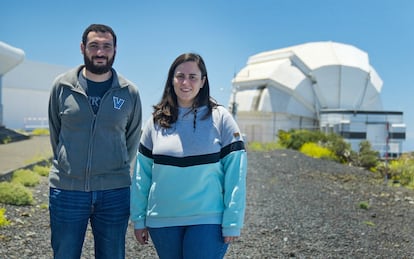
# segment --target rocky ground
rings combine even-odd
[[[313,159],[291,150],[278,150],[270,152],[249,152],[248,191],[245,227],[240,238],[230,246],[226,258],[410,258],[414,258],[414,191],[389,186],[384,180],[367,171],[338,164],[334,162]],[[0,205],[7,209],[6,216],[11,222],[9,226],[0,228],[0,258],[53,258],[49,243],[50,234],[48,212],[46,207],[48,189],[45,177],[41,184],[33,189],[36,205],[27,207]],[[152,244],[145,246],[138,245],[133,236],[132,226],[128,231],[126,253],[128,258],[157,258]],[[82,258],[93,258],[92,233],[88,231],[83,251]],[[369,204],[367,209],[361,208],[360,204]]]

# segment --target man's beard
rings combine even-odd
[[[110,71],[114,62],[115,56],[115,52],[114,55],[111,60],[106,57],[106,65],[95,65],[93,61],[94,58],[98,56],[92,56],[91,60],[87,55],[84,55],[84,62],[86,69],[87,70],[92,73],[95,74],[100,75],[106,73]]]

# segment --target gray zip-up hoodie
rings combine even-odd
[[[136,86],[112,70],[113,78],[112,85],[102,98],[98,112],[94,113],[85,92],[78,81],[78,75],[84,66],[80,66],[57,77],[53,84],[49,102],[49,120],[50,138],[54,156],[53,163],[49,177],[50,186],[56,188],[81,191],[94,191],[120,188],[131,186],[130,164],[135,158],[141,131],[142,110],[140,97]]]

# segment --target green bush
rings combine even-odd
[[[39,205],[39,208],[42,209],[48,209],[49,207],[48,203],[43,203]]]
[[[370,207],[370,205],[368,201],[361,201],[360,203],[359,201],[358,207],[361,209],[368,210]]]
[[[353,159],[352,160],[354,165],[362,167],[366,169],[371,170],[371,168],[375,168],[378,165],[379,161],[379,154],[378,152],[371,149],[371,145],[369,141],[362,141],[359,146],[359,154]]]
[[[319,141],[326,142],[326,138],[327,138],[325,134],[319,131],[301,130],[295,130],[293,129],[288,132],[281,130],[278,131],[278,136],[280,145],[290,149],[298,150],[301,148],[303,144],[311,142],[316,143],[321,142]]]
[[[49,129],[45,128],[38,128],[34,129],[31,133],[31,135],[38,136],[48,135],[50,134]]]
[[[47,152],[43,154],[38,154],[35,156],[31,157],[31,158],[24,161],[27,164],[41,164],[42,166],[46,166],[50,167],[51,166],[51,162],[50,157],[53,155],[49,154],[46,154]]]
[[[0,208],[0,227],[2,227],[8,225],[10,223],[5,216],[6,209],[4,208]]]
[[[32,205],[34,201],[33,198],[31,191],[24,187],[22,184],[18,183],[4,182],[0,182],[0,203],[16,205]]]
[[[363,223],[368,226],[371,227],[375,227],[375,223],[371,221],[364,221]]]
[[[40,181],[40,175],[30,170],[24,169],[19,169],[13,173],[12,179],[11,181],[15,183],[19,183],[27,187],[32,187],[37,185]]]
[[[248,150],[253,151],[270,151],[283,148],[279,143],[275,142],[268,142],[264,143],[258,142],[249,142],[248,146]]]
[[[303,144],[299,151],[302,153],[303,153],[308,156],[315,158],[319,158],[333,160],[337,160],[334,153],[330,150],[315,143],[309,142],[311,143],[307,143]]]
[[[49,174],[49,172],[50,168],[45,166],[43,166],[35,165],[32,170],[36,173],[40,175],[41,176],[48,176]]]
[[[282,146],[286,148],[290,145],[291,141],[291,134],[288,132],[283,130],[279,130],[278,133],[278,143]]]
[[[334,153],[336,158],[338,158],[339,162],[344,163],[349,163],[351,159],[353,153],[355,153],[352,149],[350,144],[345,141],[342,136],[335,134],[328,134],[326,140],[325,146],[329,149]]]
[[[402,185],[410,188],[414,188],[414,160],[411,158],[405,157],[401,157],[400,159],[394,160],[389,163],[389,167],[388,169],[391,177],[394,181],[398,182]]]
[[[339,135],[331,133],[330,134],[326,134],[320,131],[298,130],[293,129],[288,132],[281,130],[278,131],[278,143],[283,147],[291,149],[300,150],[302,146],[306,143],[314,143],[320,146],[328,149],[333,152],[333,157],[338,161],[342,163],[348,163],[351,159],[351,155],[353,152],[349,143],[348,143]]]
[[[2,137],[1,140],[1,144],[7,144],[11,142],[12,140],[13,139],[9,136],[4,136],[6,137]]]
[[[268,142],[264,143],[264,146],[265,150],[269,151],[274,150],[281,149],[283,148],[279,143],[275,142]]]
[[[253,151],[264,151],[263,145],[259,142],[249,142],[248,145],[248,150]]]
[[[387,161],[382,163],[378,152],[372,149],[370,142],[365,140],[360,143],[358,152],[352,151],[350,144],[345,141],[342,136],[335,134],[325,134],[319,131],[297,130],[292,129],[288,131],[278,130],[278,144],[285,148],[299,150],[308,155],[316,158],[324,156],[326,151],[320,148],[325,148],[331,151],[335,157],[339,162],[361,167],[376,173],[384,177],[391,178],[393,182],[397,182],[403,186],[414,189],[414,154],[406,154],[397,159],[392,160],[388,165]]]

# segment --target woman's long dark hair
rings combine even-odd
[[[202,87],[197,95],[193,104],[192,110],[194,110],[198,107],[202,106],[207,105],[208,111],[206,117],[211,114],[213,108],[219,105],[210,95],[210,90],[209,83],[206,66],[201,56],[197,54],[193,53],[184,53],[176,58],[169,69],[167,81],[166,81],[163,94],[160,102],[153,106],[154,110],[152,114],[154,122],[165,128],[170,128],[172,124],[176,122],[178,117],[178,107],[177,96],[174,90],[173,81],[175,69],[181,64],[187,62],[195,62],[198,66],[201,72],[201,78],[205,78],[204,86]]]

